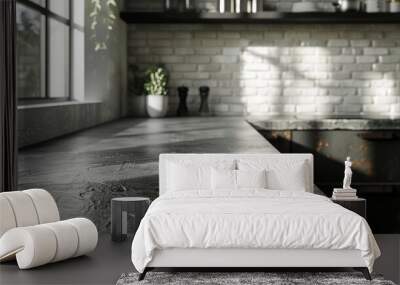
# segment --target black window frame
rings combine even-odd
[[[45,5],[43,6],[28,0],[17,0],[17,3],[25,6],[39,13],[45,17],[45,82],[45,92],[44,90],[45,97],[38,98],[28,97],[18,97],[18,105],[26,105],[47,102],[64,102],[73,100],[73,65],[72,67],[74,53],[73,52],[73,33],[74,29],[84,32],[84,27],[75,23],[73,19],[73,0],[55,0],[58,1],[68,1],[69,19],[54,12],[49,9],[49,2],[52,0],[45,0]],[[61,97],[51,97],[49,93],[50,86],[49,77],[49,51],[50,47],[49,32],[49,19],[51,18],[67,26],[69,39],[68,44],[68,63],[69,67],[68,72],[68,96],[60,98]]]

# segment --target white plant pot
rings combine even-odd
[[[400,12],[400,3],[398,2],[391,2],[390,5],[390,12],[395,13],[396,13]]]
[[[163,117],[167,114],[168,102],[168,96],[162,95],[147,95],[146,98],[146,107],[147,113],[150,117],[154,118],[158,118]]]

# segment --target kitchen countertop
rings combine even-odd
[[[102,232],[109,230],[110,222],[110,198],[125,196],[144,196],[152,198],[158,197],[158,157],[160,153],[278,153],[275,148],[242,118],[226,117],[189,117],[187,118],[138,119],[125,119],[110,123],[21,150],[19,154],[19,189],[38,188],[47,189],[55,197],[63,219],[74,217],[78,215],[88,217],[93,220]]]
[[[339,116],[322,117],[314,116],[316,117],[296,116],[250,116],[245,119],[257,129],[272,130],[400,130],[400,117],[393,118],[374,116],[345,116],[347,117]]]

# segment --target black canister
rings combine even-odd
[[[201,86],[199,89],[201,102],[200,103],[199,114],[202,116],[209,116],[210,114],[208,102],[209,93],[210,89],[208,86]]]
[[[181,86],[177,88],[178,91],[179,103],[177,111],[177,116],[188,116],[189,112],[188,111],[187,102],[186,102],[188,94],[188,87],[184,86]]]

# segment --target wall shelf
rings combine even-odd
[[[292,13],[270,12],[263,12],[252,14],[244,13],[240,14],[226,13],[208,13],[186,12],[181,13],[173,12],[121,12],[120,17],[127,23],[189,23],[212,24],[240,23],[269,24],[379,24],[383,23],[387,24],[400,23],[400,13],[355,13],[357,12],[341,13],[316,12],[308,13]]]

